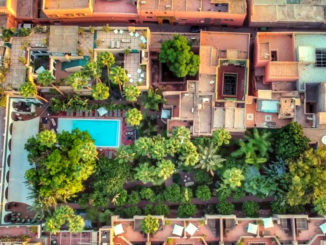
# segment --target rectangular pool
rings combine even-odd
[[[121,120],[95,119],[82,119],[62,118],[58,118],[58,133],[64,130],[69,132],[75,129],[78,129],[82,131],[87,131],[90,135],[95,141],[95,145],[98,147],[105,147],[116,148],[120,146],[120,140]]]
[[[278,109],[279,105],[280,102],[277,100],[258,100],[258,110],[259,112],[272,113],[278,113]]]

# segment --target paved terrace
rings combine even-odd
[[[152,243],[165,243],[168,239],[173,241],[172,244],[213,244],[220,242],[236,243],[241,240],[247,245],[260,243],[268,245],[293,244],[297,241],[299,244],[314,245],[320,245],[326,238],[326,236],[321,232],[320,225],[325,223],[326,219],[321,217],[310,218],[304,215],[281,215],[273,217],[271,227],[265,229],[263,218],[238,218],[233,215],[206,215],[204,218],[172,219],[165,218],[161,216],[156,216],[159,220],[160,226],[158,232],[150,236],[149,239]],[[114,230],[109,227],[104,227],[100,229],[99,234],[100,243],[113,241],[115,243],[125,244],[136,243],[145,243],[148,237],[140,229],[143,216],[135,216],[134,219],[122,219],[117,216],[113,216],[111,222],[113,228],[117,225],[122,225],[122,233],[118,235],[114,235]],[[184,230],[190,223],[197,227],[197,231],[191,236]],[[175,224],[184,228],[180,235],[173,234]],[[248,228],[249,224],[257,225],[257,232],[253,233],[248,232]]]
[[[4,83],[4,87],[8,88],[19,89],[20,85],[24,84],[26,77],[26,66],[19,61],[19,57],[25,57],[27,60],[27,51],[21,47],[28,43],[30,47],[43,47],[43,40],[48,36],[45,34],[32,34],[27,37],[12,37],[12,46],[10,52],[10,68]]]

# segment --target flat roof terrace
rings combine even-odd
[[[294,43],[293,34],[291,33],[258,33],[257,37],[258,47],[259,56],[258,59],[263,60],[270,60],[271,58],[271,52],[275,52],[277,53],[277,57],[275,57],[277,61],[295,61]]]
[[[5,6],[6,6],[6,4],[7,0],[0,0],[0,7]]]
[[[44,3],[45,9],[73,9],[88,8],[91,0],[44,0]]]
[[[251,20],[253,22],[302,22],[324,22],[324,13],[323,6],[317,6],[312,3],[306,4],[287,4],[286,0],[272,2],[268,0],[257,0],[253,2]]]
[[[94,13],[103,13],[101,12],[110,13],[117,13],[121,14],[126,13],[130,13],[137,14],[137,6],[130,1],[128,0],[119,0],[117,1],[95,1],[94,8]]]
[[[241,14],[245,13],[247,8],[246,1],[242,0],[183,0],[157,0],[143,1],[139,0],[139,9],[142,10],[174,11],[197,12],[216,12],[218,13],[223,12],[237,14]],[[227,4],[225,8],[221,8],[218,4]]]

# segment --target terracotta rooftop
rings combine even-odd
[[[246,1],[242,0],[146,0],[138,0],[138,5],[140,10],[149,10],[170,11],[203,12],[226,12],[236,14],[241,14],[246,12]],[[228,4],[224,9],[218,6],[218,4]]]
[[[90,0],[44,0],[44,3],[45,9],[73,9],[84,8],[88,8],[89,6]]]
[[[297,2],[299,4],[288,4],[288,0],[272,0],[274,1],[266,0],[252,0],[252,8],[251,21],[254,22],[318,22],[324,22],[324,8],[326,4],[322,4],[321,1],[308,0],[302,1],[294,1],[295,3]]]
[[[76,53],[77,51],[78,35],[78,26],[50,26],[49,45],[49,50],[50,52],[71,53]]]
[[[117,13],[121,14],[124,13],[128,13],[137,14],[137,7],[132,1],[126,0],[118,0],[114,1],[95,1],[94,8],[94,13]]]
[[[200,35],[200,73],[207,74],[216,74],[216,68],[218,59],[247,59],[249,54],[249,34],[243,33],[230,33],[208,32],[203,31]]]

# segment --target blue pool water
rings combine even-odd
[[[267,113],[278,113],[278,109],[279,101],[277,100],[260,100],[258,104],[260,110],[259,111]]]
[[[90,119],[72,119],[58,118],[58,131],[60,132],[64,130],[69,132],[75,129],[78,129],[82,131],[87,131],[90,135],[95,141],[95,145],[98,147],[110,147],[115,148],[119,147],[120,143],[120,124],[121,124],[120,120],[108,120],[96,119],[98,120]]]

